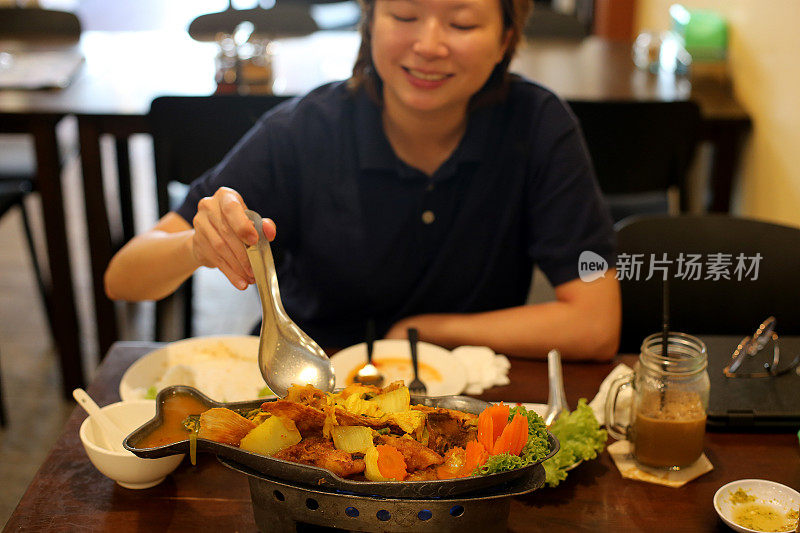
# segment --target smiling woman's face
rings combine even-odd
[[[383,99],[386,106],[409,112],[422,111],[451,111],[465,112],[470,99],[486,82],[496,64],[502,60],[507,44],[507,32],[503,31],[502,17],[499,0],[376,0],[372,23],[372,58],[378,74],[383,82]]]

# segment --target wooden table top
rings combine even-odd
[[[217,89],[214,80],[216,44],[193,41],[184,31],[88,31],[84,32],[79,43],[39,43],[32,48],[41,49],[77,48],[86,59],[70,86],[61,90],[38,91],[22,90],[0,90],[0,114],[30,114],[53,113],[121,116],[145,116],[154,97],[165,95],[210,95]],[[548,87],[565,99],[586,100],[695,100],[700,104],[704,119],[747,119],[747,113],[736,100],[729,85],[716,81],[696,81],[664,74],[654,75],[636,68],[631,60],[630,45],[606,40],[598,37],[589,37],[583,40],[538,40],[521,43],[510,69]],[[351,31],[320,31],[304,37],[282,39],[275,42],[273,62],[274,90],[277,94],[304,94],[323,83],[348,78],[360,43],[359,33]],[[31,49],[32,45],[26,43],[24,49]]]
[[[718,488],[734,479],[765,478],[797,488],[800,484],[800,448],[795,434],[755,434],[707,433],[704,451],[714,466],[714,470],[678,489],[622,479],[607,452],[577,468],[557,488],[544,488],[512,501],[509,522],[509,531],[728,531],[713,509],[712,498]],[[90,463],[78,438],[78,428],[86,416],[78,407],[6,525],[5,531],[184,531],[256,531],[247,479],[219,464],[213,457],[201,455],[195,468],[186,460],[162,484],[147,490],[126,490],[100,474]],[[116,342],[103,362],[88,392],[101,406],[119,400],[118,387],[123,372],[137,359],[160,345],[153,343]],[[493,388],[480,398],[488,400],[547,402],[547,363],[513,359],[510,373],[511,385]],[[602,380],[617,362],[634,363],[633,356],[620,356],[613,364],[565,363],[564,376],[569,404],[575,406],[579,397],[593,398]]]

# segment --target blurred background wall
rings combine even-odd
[[[690,9],[713,9],[728,19],[729,27],[729,66],[736,96],[752,116],[753,130],[742,157],[735,212],[742,215],[800,226],[800,96],[800,56],[800,33],[797,27],[800,22],[800,0],[681,0],[681,4]],[[663,30],[669,27],[668,9],[676,0],[637,0],[634,35],[643,30]]]

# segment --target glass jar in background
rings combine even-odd
[[[272,64],[274,43],[270,39],[251,37],[245,42],[237,45],[234,38],[229,34],[219,33],[216,37],[218,51],[215,60],[215,80],[217,84],[216,94],[271,94],[274,80]]]
[[[642,31],[636,38],[632,47],[632,57],[635,65],[639,68],[653,73],[657,73],[659,69],[659,60],[662,41],[662,33],[651,31]]]
[[[683,333],[669,332],[666,354],[662,345],[662,334],[649,335],[643,342],[640,355],[632,375],[619,378],[611,384],[605,407],[607,431],[614,438],[628,440],[631,444],[631,453],[638,463],[646,466],[676,470],[691,465],[702,455],[710,385],[707,370],[707,352],[704,343],[698,338]],[[630,409],[630,424],[625,428],[615,420],[617,399],[620,391],[632,386],[633,391]]]
[[[224,33],[219,33],[214,37],[218,47],[215,59],[215,81],[217,85],[216,94],[226,94],[237,92],[238,80],[237,66],[238,64],[238,51],[231,35]]]
[[[268,39],[250,39],[252,40],[239,48],[239,73],[240,77],[239,88],[239,93],[256,94],[271,94],[273,86],[273,43]]]

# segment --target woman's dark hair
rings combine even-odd
[[[504,98],[507,90],[508,67],[518,44],[522,37],[523,28],[531,11],[532,4],[531,0],[498,0],[502,11],[503,33],[510,31],[508,46],[503,58],[496,66],[485,84],[470,100],[470,109],[495,102]],[[382,82],[375,68],[372,60],[371,23],[373,19],[376,0],[359,0],[361,8],[361,20],[360,25],[361,43],[349,84],[352,90],[362,88],[377,102],[382,102]]]

